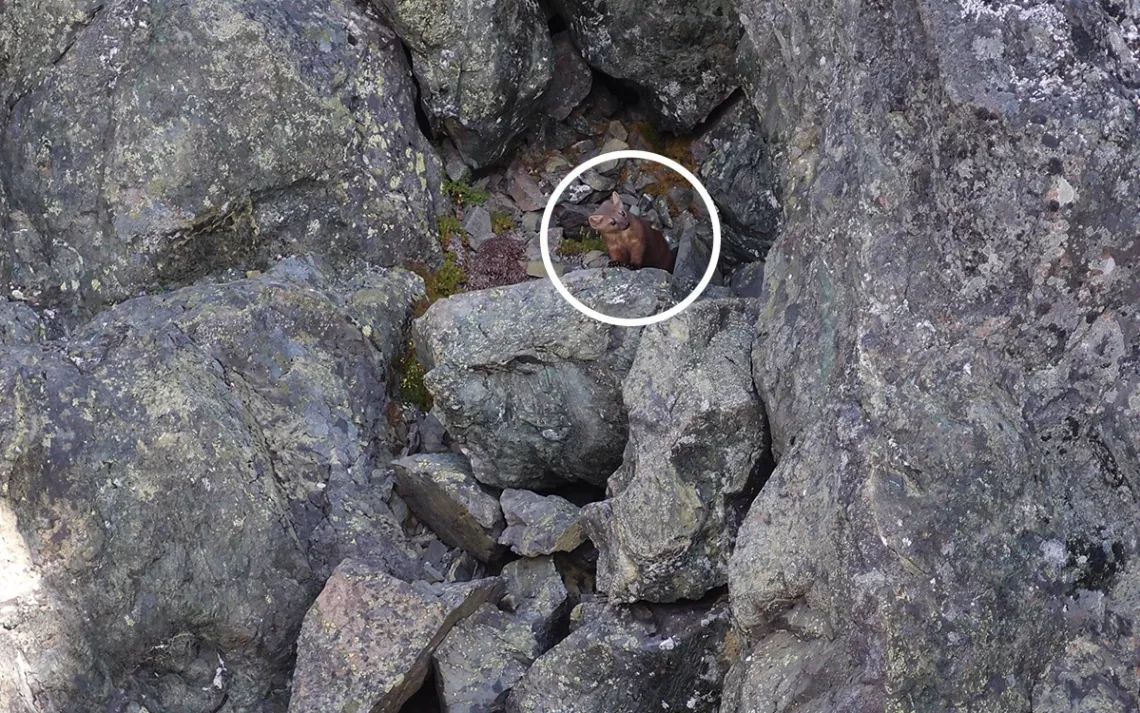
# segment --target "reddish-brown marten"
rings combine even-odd
[[[603,236],[611,260],[635,268],[652,267],[672,272],[674,265],[675,254],[669,247],[662,234],[643,219],[630,213],[623,204],[619,195],[615,192],[609,200],[603,203],[595,214],[589,217],[589,225]]]

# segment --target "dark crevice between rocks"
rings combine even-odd
[[[400,708],[400,713],[440,713],[442,707],[435,679],[434,667],[429,667],[429,671],[418,691]]]

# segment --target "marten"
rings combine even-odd
[[[618,193],[614,192],[609,200],[602,204],[594,215],[589,216],[589,225],[601,234],[604,239],[610,257],[613,262],[637,269],[644,267],[652,267],[672,272],[675,260],[675,252],[670,249],[662,234],[643,219],[628,212]]]

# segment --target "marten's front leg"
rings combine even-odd
[[[630,247],[629,254],[629,262],[632,268],[639,269],[644,266],[645,249],[645,245],[643,241],[637,241]]]

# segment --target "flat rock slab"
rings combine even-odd
[[[420,581],[412,585],[391,576],[378,567],[356,560],[347,560],[338,567],[305,618],[297,646],[297,657],[289,713],[324,713],[346,711],[394,713],[420,688],[426,676],[433,652],[455,624],[484,604],[501,582],[497,579],[434,587]]]
[[[620,399],[620,385],[632,362],[641,329],[616,327],[593,320],[571,307],[546,280],[462,294],[435,303],[413,326],[416,347],[421,362],[428,371],[424,380],[436,403],[435,413],[470,461],[475,478],[488,485],[511,488],[547,488],[581,480],[601,486],[620,464],[627,434],[625,412]],[[569,291],[585,304],[608,315],[628,317],[652,315],[672,304],[669,274],[656,270],[597,269],[569,273],[563,280]]]
[[[517,554],[528,557],[551,554],[555,552],[570,552],[583,543],[585,539],[579,517],[579,508],[564,498],[556,495],[541,495],[527,490],[507,489],[500,496],[500,505],[506,518],[507,526],[500,536],[500,543],[507,545]]]
[[[495,493],[474,479],[469,463],[463,455],[446,453],[433,455],[417,455],[394,461],[398,492],[413,513],[448,545],[464,549],[486,563],[504,551],[496,541],[506,525]]]

